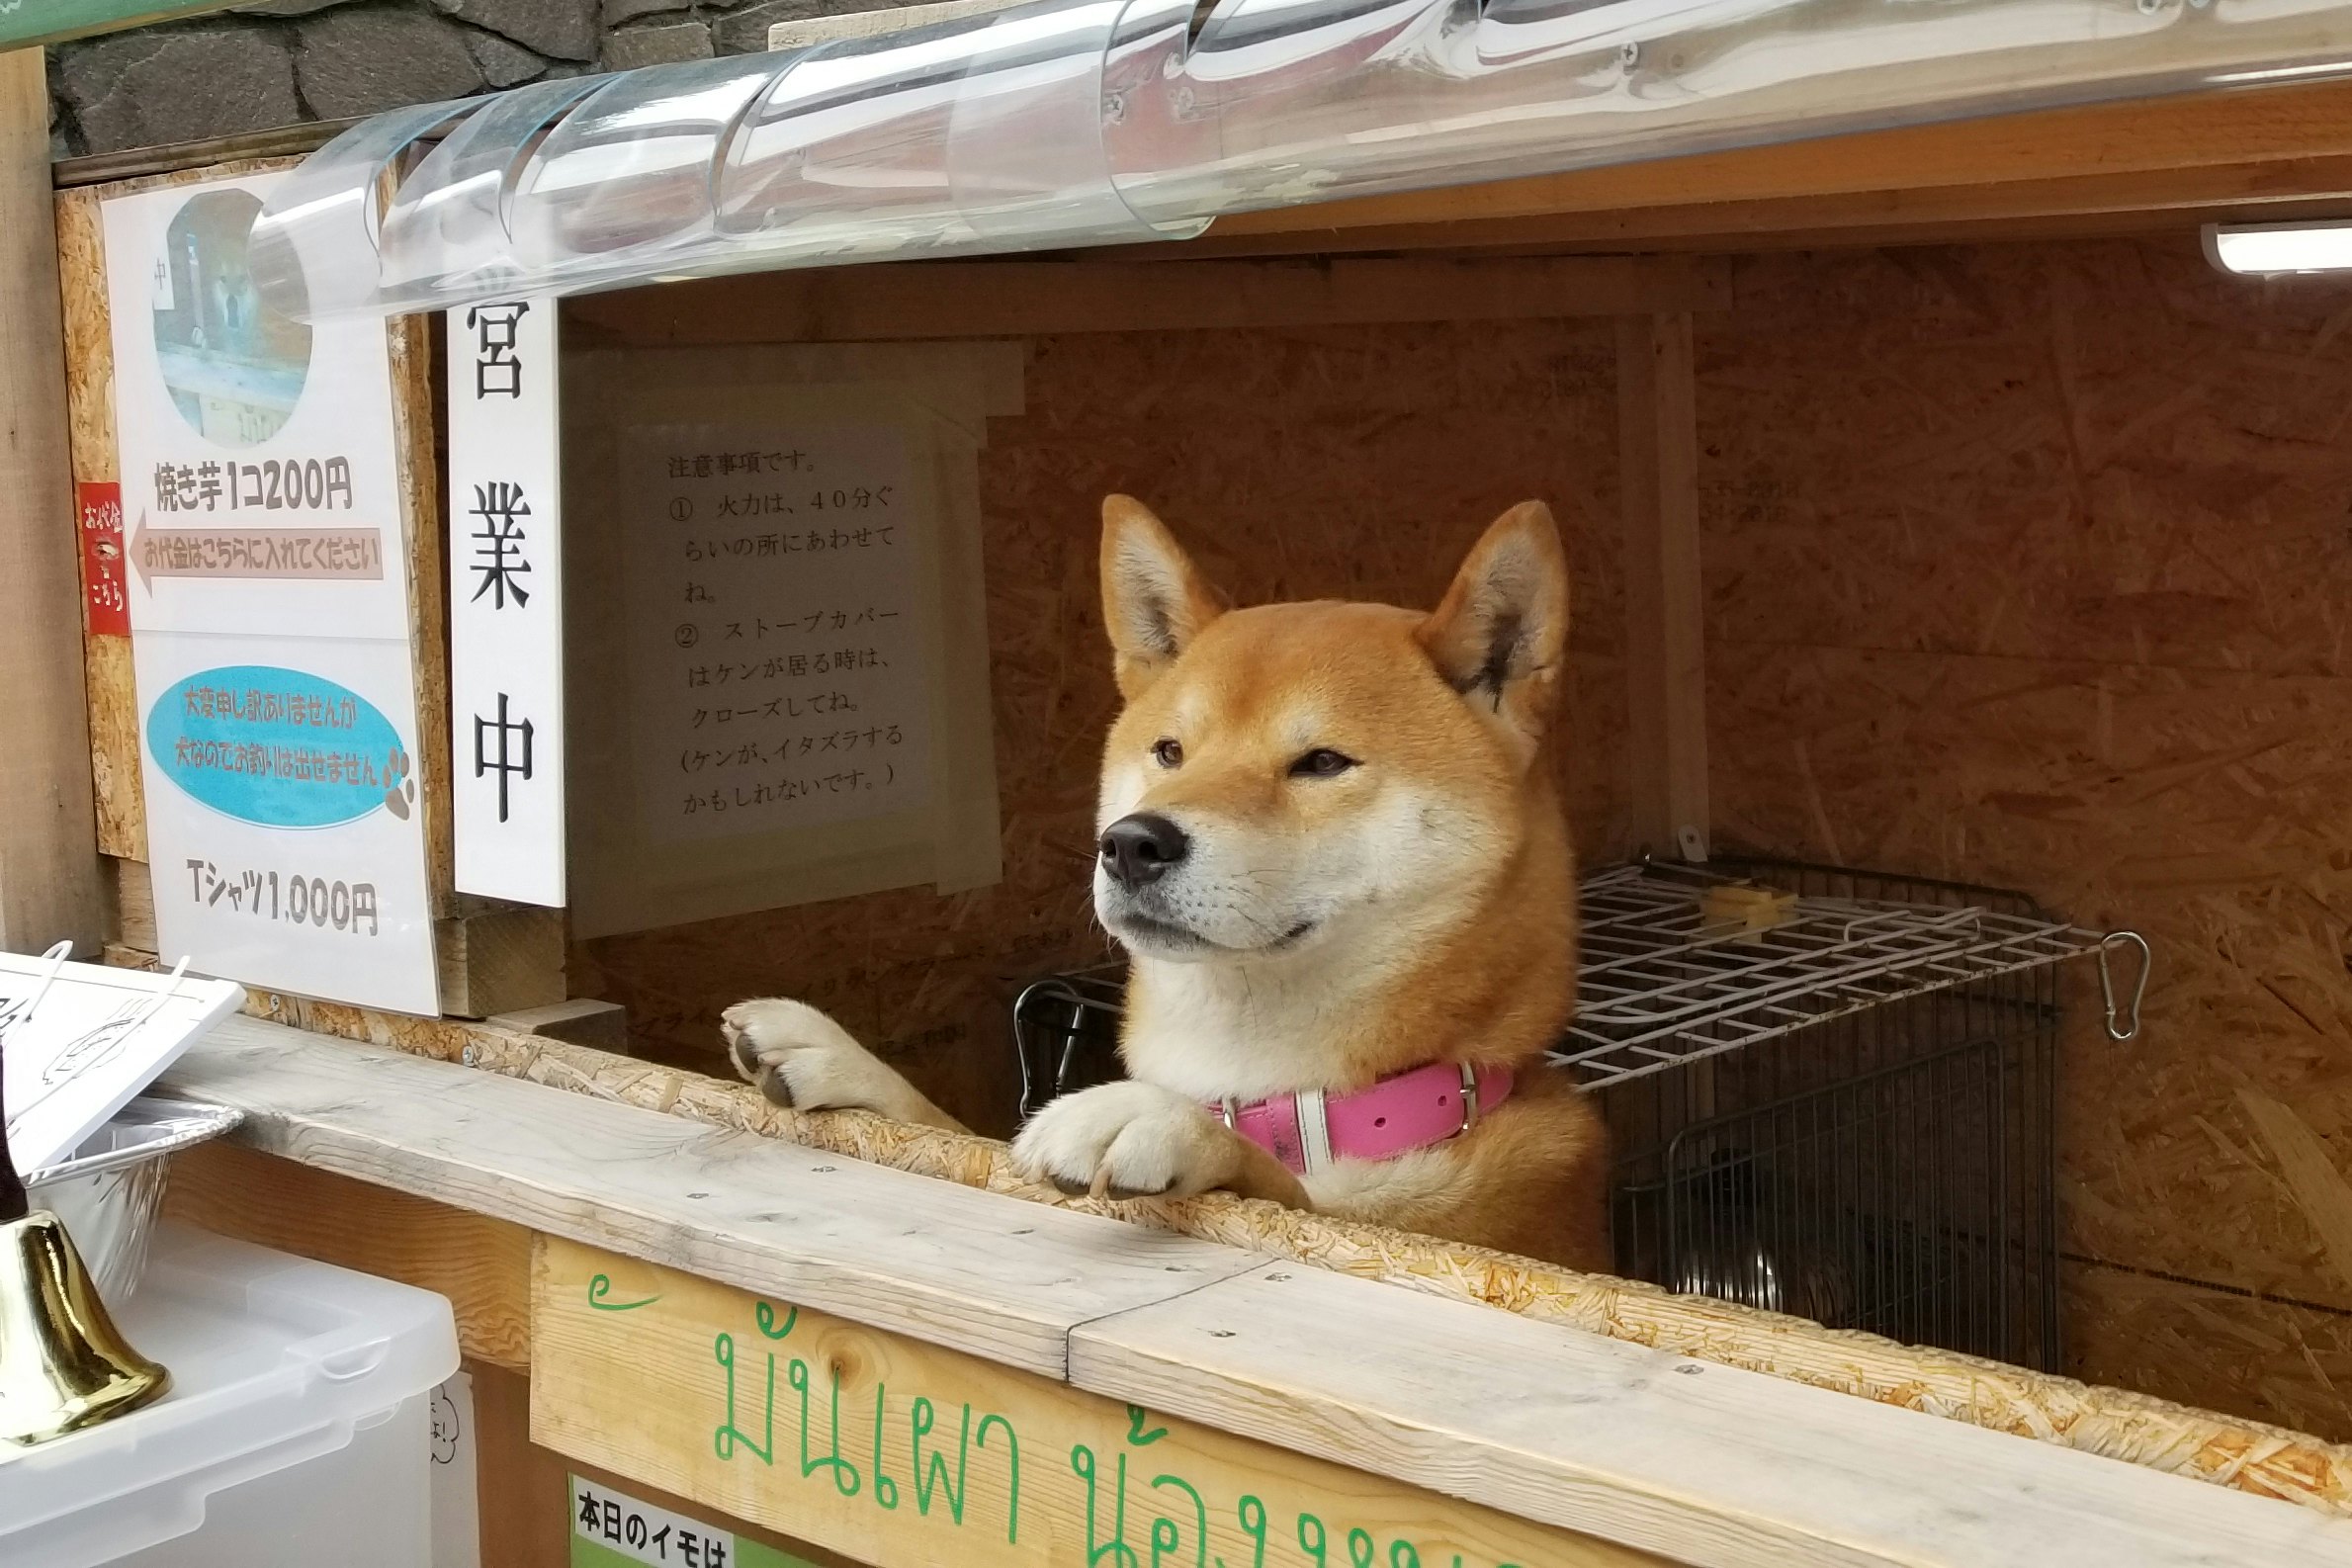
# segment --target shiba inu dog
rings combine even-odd
[[[1523,503],[1486,530],[1434,613],[1340,601],[1227,609],[1158,518],[1136,500],[1113,495],[1103,505],[1101,590],[1124,709],[1110,731],[1101,771],[1095,914],[1131,958],[1121,1051],[1131,1079],[1061,1096],[1031,1120],[1012,1146],[1018,1168],[1065,1190],[1127,1197],[1218,1188],[1589,1268],[1606,1268],[1605,1141],[1596,1111],[1540,1059],[1567,1022],[1573,1000],[1575,887],[1569,839],[1541,748],[1557,698],[1569,614],[1564,551],[1547,508]],[[859,1107],[942,1127],[956,1124],[821,1012],[769,999],[731,1007],[722,1025],[738,1069],[774,1100],[804,1108]]]

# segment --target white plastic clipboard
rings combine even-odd
[[[8,1156],[19,1173],[28,1176],[61,1161],[172,1064],[198,1038],[244,1002],[244,990],[235,983],[68,962],[61,947],[39,957],[0,952],[0,1101],[6,1105]]]

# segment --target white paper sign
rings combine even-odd
[[[451,685],[456,887],[464,892],[558,908],[565,905],[564,632],[561,537],[559,368],[556,302],[542,299],[484,305],[448,313]]]
[[[737,1536],[575,1475],[571,1479],[573,1531],[576,1538],[593,1542],[650,1568],[728,1568],[736,1556]]]
[[[462,1370],[433,1390],[430,1411],[429,1449],[432,1568],[480,1568],[479,1476],[474,1398],[470,1374]]]
[[[243,1004],[243,991],[235,984],[0,953],[0,1101],[5,1101],[8,1155],[20,1174],[28,1176],[65,1160],[219,1019]]]
[[[275,176],[166,189],[110,200],[103,208],[138,724],[159,948],[203,973],[352,1003],[422,1013],[439,1011],[416,749],[416,689],[410,643],[410,595],[385,327],[374,320],[304,326],[263,309],[245,266],[246,234]]]
[[[928,603],[903,432],[890,424],[793,425],[789,428],[668,425],[632,430],[622,457],[630,521],[628,584],[638,796],[648,831],[659,840],[700,840],[867,820],[922,808],[928,802],[931,714]]]
[[[580,352],[568,358],[566,471],[571,618],[587,628],[568,639],[566,668],[579,700],[567,712],[570,930],[586,938],[928,883],[947,893],[988,884],[1002,875],[979,482],[981,438],[991,413],[1018,411],[1019,348],[1010,345],[772,345],[746,349]]]

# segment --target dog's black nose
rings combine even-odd
[[[1139,813],[1115,821],[1102,834],[1099,845],[1100,864],[1120,883],[1132,889],[1156,880],[1186,857],[1189,845],[1188,837],[1173,821],[1155,814]]]

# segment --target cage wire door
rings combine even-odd
[[[1703,868],[1653,863],[1601,869],[1581,883],[1582,950],[1576,1017],[1550,1059],[1597,1098],[1612,1138],[1612,1224],[1618,1271],[1666,1286],[2038,1368],[2058,1364],[2053,1121],[2058,961],[2097,951],[2104,983],[2110,938],[2053,920],[2019,893],[1767,859],[1715,860]],[[1057,1094],[1114,1078],[1123,970],[1115,964],[1034,983],[1014,1002],[1024,1119]],[[1748,915],[1724,917],[1721,889],[1778,890]],[[2136,1029],[2123,1025],[2110,988],[2109,1029],[2121,1039]]]
[[[2029,1366],[2058,1364],[2053,1113],[2059,960],[2097,950],[2102,938],[2052,919],[2018,893],[1772,860],[1608,869],[1585,882],[1579,1009],[1554,1059],[1599,1099],[1613,1142],[1612,1236],[1619,1270],[1666,1286]],[[1709,916],[1707,889],[1741,877],[1796,896],[1764,929],[1731,928]]]

